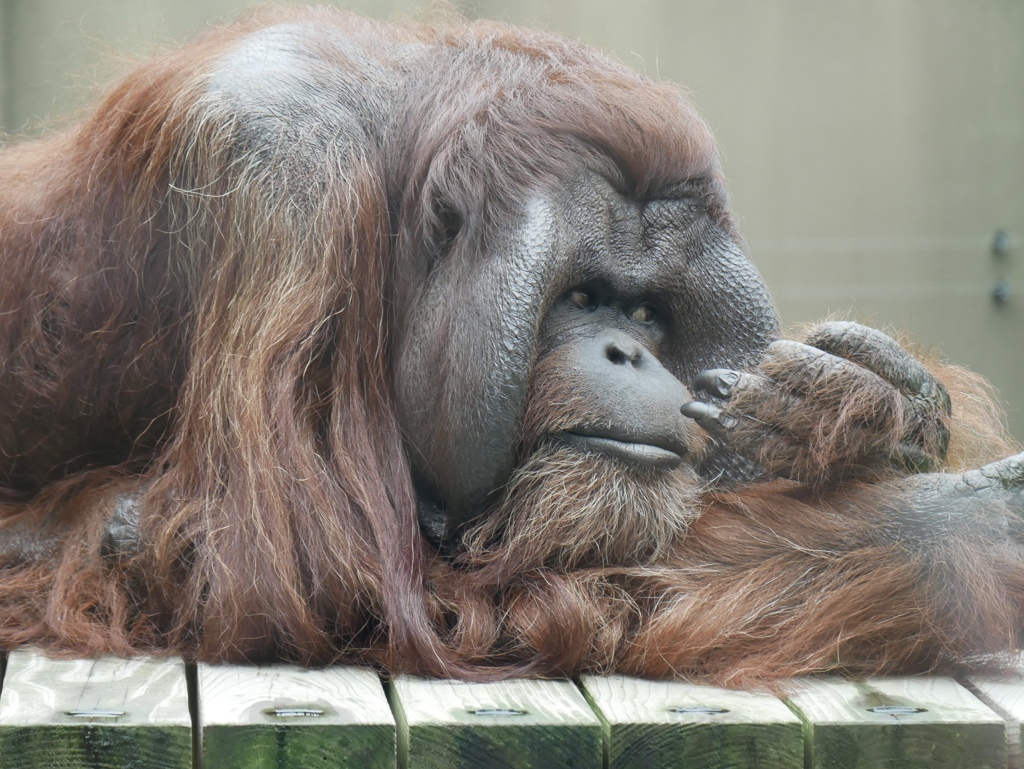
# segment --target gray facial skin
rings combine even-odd
[[[746,366],[754,362],[777,334],[777,319],[765,286],[732,237],[713,220],[695,195],[641,202],[620,194],[598,174],[586,173],[559,189],[541,190],[527,205],[517,226],[485,258],[453,249],[413,302],[396,371],[399,410],[419,482],[447,513],[450,530],[479,514],[510,476],[531,370],[544,345],[551,346],[560,335],[578,337],[572,363],[580,371],[580,385],[620,412],[603,428],[609,438],[663,449],[680,443],[680,406],[691,399],[683,383],[711,365]],[[593,294],[594,306],[573,315],[562,299],[575,288]],[[460,370],[465,376],[445,378],[440,388],[427,381],[436,369]],[[630,320],[629,312],[643,304],[654,316],[649,324]],[[667,458],[653,450],[644,461],[662,462]],[[623,367],[612,360],[621,354],[635,362]],[[588,440],[591,450],[601,450],[598,440]]]

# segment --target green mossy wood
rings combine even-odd
[[[451,681],[438,681],[401,677],[392,684],[392,702],[399,724],[400,766],[417,769],[597,769],[602,766],[601,724],[577,688],[567,681],[510,681],[492,684],[475,684]]]
[[[1005,719],[1007,728],[1007,765],[1013,767],[1024,767],[1022,759],[1022,744],[1024,744],[1024,668],[1019,662],[1017,675],[989,676],[977,676],[967,679],[967,685],[983,702]]]
[[[106,657],[93,660],[51,660],[34,651],[14,651],[9,654],[0,702],[0,766],[4,769],[25,769],[38,766],[53,769],[185,769],[192,766],[192,731],[184,664],[181,660],[121,659]]]
[[[377,674],[365,669],[338,666],[320,670],[310,670],[288,665],[247,666],[237,665],[199,665],[197,678],[204,767],[248,769],[307,769],[318,767],[361,769],[389,769],[396,766],[395,724]]]
[[[847,681],[835,679],[810,679],[794,684],[789,702],[804,721],[809,769],[1000,769],[1006,766],[1005,723],[999,716],[951,678],[929,678],[869,679],[865,681]]]
[[[586,676],[583,680],[584,694],[602,717],[608,749],[608,769],[692,769],[696,767],[730,767],[734,769],[802,769],[804,758],[800,720],[781,702],[772,696],[671,682],[651,681],[620,676],[600,677]]]

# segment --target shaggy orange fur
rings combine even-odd
[[[0,516],[0,648],[31,642],[75,654],[169,651],[204,660],[370,661],[394,672],[485,678],[603,671],[698,678],[736,685],[791,675],[836,670],[862,674],[950,669],[978,654],[1009,650],[1020,636],[1024,562],[1016,544],[996,529],[1016,515],[997,499],[982,519],[923,535],[907,468],[865,468],[865,457],[892,452],[915,418],[899,401],[880,403],[878,389],[821,388],[814,424],[788,401],[731,406],[766,411],[814,438],[801,450],[766,442],[753,459],[792,478],[725,490],[700,478],[692,463],[657,474],[568,450],[549,438],[588,409],[556,354],[533,361],[513,473],[452,552],[439,552],[421,536],[405,426],[396,413],[397,335],[409,322],[404,298],[457,268],[418,264],[408,254],[442,247],[447,227],[431,197],[439,194],[470,217],[461,248],[476,255],[456,283],[491,256],[489,233],[506,230],[534,185],[565,186],[581,165],[603,169],[637,200],[678,180],[702,178],[709,232],[734,236],[710,133],[676,89],[644,79],[580,45],[495,24],[387,26],[323,10],[266,9],[138,68],[79,126],[40,142],[9,146],[0,155]],[[940,455],[941,429],[950,431],[952,470],[1009,452],[984,386],[966,373],[935,367],[952,396],[952,417],[922,444]],[[244,124],[227,98],[247,100],[247,68],[276,75],[294,64],[310,79],[276,94],[278,104],[325,120],[296,127],[253,95]],[[437,388],[483,351],[444,346],[462,306],[440,310],[433,370],[417,387]],[[365,82],[333,79],[341,72],[370,73],[398,104],[389,122],[339,109]],[[108,521],[138,516],[138,548],[110,547]],[[273,55],[251,57],[244,40],[274,41]],[[401,78],[415,79],[420,89],[394,96]],[[441,442],[450,419],[434,413]],[[267,145],[252,126],[278,131]],[[694,427],[692,455],[707,448]],[[422,52],[458,51],[451,59]]]

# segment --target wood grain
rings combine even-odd
[[[306,769],[310,767],[351,767],[355,769],[382,769],[396,766],[395,723],[377,675],[370,670],[339,666],[315,671],[290,665],[198,665],[198,694],[204,766],[211,767],[237,767],[241,769]]]
[[[409,769],[553,769],[602,767],[601,723],[574,684],[566,681],[530,681],[518,680],[483,684],[399,677],[392,683],[392,702],[399,725],[399,747],[400,765]]]
[[[804,757],[800,720],[779,700],[772,696],[674,682],[652,681],[621,676],[595,677],[586,675],[582,681],[585,695],[602,716],[608,743],[608,766],[612,769],[646,769],[653,766],[671,769],[703,769],[707,767],[757,767],[761,769],[802,769]]]
[[[108,657],[91,660],[51,660],[34,651],[20,650],[10,652],[0,702],[0,767],[15,769],[34,767],[109,769],[167,769],[192,766],[192,738],[184,664],[181,660],[123,659]]]
[[[818,769],[873,769],[888,767],[895,769],[1002,769],[1006,761],[1004,721],[998,715],[952,679],[940,677],[924,678],[884,678],[850,681],[835,679],[805,679],[791,685],[789,701],[805,723],[805,739],[809,744],[809,766]]]

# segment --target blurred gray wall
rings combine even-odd
[[[1006,399],[1015,435],[1024,439],[1024,8],[1022,0],[797,0],[547,0],[467,0],[457,6],[465,13],[547,28],[603,47],[637,70],[685,84],[718,136],[742,228],[787,322],[810,321],[834,313],[909,332],[919,342],[988,376]],[[0,0],[0,126],[28,135],[91,99],[99,84],[129,65],[123,54],[146,55],[252,3],[229,0]],[[415,0],[351,0],[347,8],[383,17],[416,9]],[[990,245],[998,229],[1010,234],[1010,251],[997,257]],[[998,305],[991,289],[1000,278],[1009,285],[1009,299]]]

